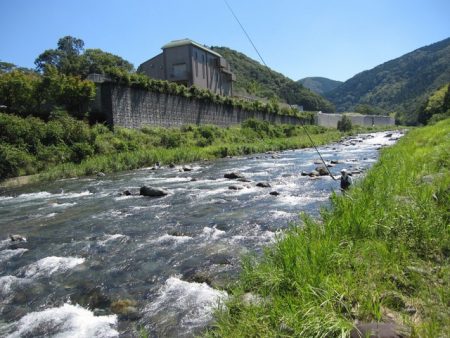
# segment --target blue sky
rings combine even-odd
[[[362,71],[366,70],[418,48],[450,37],[450,0],[266,0],[252,1],[228,0],[269,67],[295,80],[309,76],[321,76],[343,81]],[[84,40],[86,48],[98,48],[118,55],[137,65],[160,52],[160,47],[169,41],[188,37],[200,43],[210,46],[225,46],[239,51],[255,59],[259,58],[222,0],[108,0],[81,0],[75,1],[53,0],[0,0],[1,29],[0,60],[14,63],[20,66],[33,68],[35,58],[46,49],[56,48],[58,39],[68,34]]]

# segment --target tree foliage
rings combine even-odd
[[[50,49],[45,51],[39,55],[35,62],[38,71],[43,72],[46,66],[54,66],[61,74],[79,76],[84,78],[91,73],[96,73],[105,74],[109,69],[116,68],[130,73],[133,69],[133,65],[129,62],[118,56],[98,49],[88,49],[84,50],[84,41],[80,39],[69,36],[65,36],[58,41],[56,49]]]
[[[304,87],[301,83],[296,82],[275,71],[271,70],[243,54],[225,47],[213,47],[212,49],[221,54],[230,64],[236,76],[236,82],[234,86],[235,91],[242,95],[249,95],[268,99],[274,96],[289,104],[303,106],[305,110],[314,111],[334,112],[334,105],[321,96]]]
[[[425,125],[431,122],[436,122],[443,119],[450,117],[450,82],[440,88],[431,95],[421,107],[418,114],[418,122]]]
[[[352,130],[352,123],[349,117],[345,115],[342,115],[342,117],[340,121],[338,121],[337,125],[337,129],[342,132],[347,132]]]
[[[450,37],[437,43],[419,49],[366,71],[359,73],[335,89],[325,94],[328,99],[336,105],[338,111],[353,111],[357,105],[368,105],[377,107],[389,113],[396,112],[397,120],[403,124],[416,124],[418,117],[418,109],[431,93],[446,83],[450,82]]]
[[[88,109],[88,105],[95,95],[95,86],[91,81],[83,80],[78,77],[62,74],[53,65],[46,65],[42,75],[35,73],[25,72],[21,70],[16,70],[6,73],[0,74],[0,104],[6,106],[5,110],[10,113],[16,114],[22,116],[34,115],[47,119],[52,111],[61,106],[75,117],[83,117]]]

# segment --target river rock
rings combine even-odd
[[[268,188],[271,187],[270,183],[266,182],[259,182],[255,185],[258,187]]]
[[[140,195],[151,197],[159,197],[167,195],[168,193],[166,190],[162,189],[144,186],[140,188]]]
[[[132,321],[137,320],[141,317],[140,316],[136,307],[136,302],[132,300],[127,299],[123,299],[112,302],[111,307],[111,311],[116,314],[119,315],[119,318],[125,320],[130,320]]]
[[[12,234],[14,235],[10,235],[9,237],[12,242],[25,242],[27,241],[25,237],[21,235],[17,234]]]
[[[248,182],[246,183],[251,182],[251,180],[247,178],[243,177],[244,178],[237,178],[236,181],[243,182]]]
[[[228,187],[228,189],[233,190],[241,190],[245,187],[238,185],[232,185]]]
[[[301,174],[301,176],[308,176],[308,173],[304,171],[302,171]]]
[[[182,167],[183,171],[188,172],[193,170],[193,168],[189,166],[184,166]]]
[[[241,173],[237,172],[230,172],[232,173],[228,173],[224,174],[224,178],[231,179],[245,179],[245,178]]]
[[[201,283],[199,284],[205,283],[210,286],[212,286],[212,278],[206,273],[201,271],[197,271],[193,269],[191,270],[186,271],[183,277],[184,280],[190,283]]]
[[[318,176],[325,176],[329,175],[329,173],[326,167],[324,166],[320,166],[314,169],[316,170],[314,171],[318,172]]]
[[[132,195],[132,194],[129,190],[125,190],[123,193],[123,195],[128,196]]]
[[[169,168],[175,168],[175,165],[172,161],[169,165]]]
[[[405,338],[410,336],[410,332],[406,328],[395,323],[372,322],[370,323],[360,323],[356,324],[354,329],[350,333],[350,338],[372,337],[383,338]]]
[[[308,176],[313,177],[319,176],[320,175],[318,171],[315,170],[311,171],[309,174],[308,172]]]
[[[263,303],[263,299],[261,296],[253,294],[254,293],[248,292],[247,292],[240,297],[243,304],[244,304],[247,306],[255,305],[256,306],[260,305]]]
[[[191,180],[189,181],[194,182],[198,180],[199,179],[195,178],[191,178]]]
[[[98,172],[97,175],[97,177],[105,177],[106,175],[106,174],[102,172]]]
[[[276,191],[273,191],[268,194],[275,196],[281,195],[280,194],[280,193]]]
[[[177,230],[168,232],[168,235],[173,236],[180,237],[185,236],[185,234],[179,231],[175,231]]]

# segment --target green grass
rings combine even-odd
[[[262,257],[247,256],[242,262],[242,273],[238,282],[230,287],[231,299],[216,314],[216,323],[205,335],[213,337],[346,337],[357,321],[394,321],[409,328],[413,337],[445,337],[450,331],[450,196],[450,118],[435,125],[411,131],[393,147],[383,150],[379,161],[369,172],[363,182],[354,185],[347,196],[332,196],[332,208],[324,210],[320,221],[303,216],[303,224],[293,226],[272,246],[267,249]],[[243,295],[249,292],[259,297],[261,302],[251,303],[243,301]]]
[[[99,171],[109,173],[154,165],[157,161],[162,164],[183,163],[276,150],[310,147],[310,142],[301,126],[271,124],[267,122],[250,119],[238,126],[225,128],[209,125],[196,126],[190,125],[177,129],[173,128],[169,129],[154,127],[145,127],[140,130],[125,129],[117,127],[114,132],[102,125],[89,126],[86,122],[73,119],[63,113],[57,114],[47,122],[34,117],[22,118],[17,116],[0,113],[0,180],[19,176],[30,175],[33,181],[50,180],[88,175],[92,175]],[[325,144],[339,139],[343,134],[335,130],[314,126],[305,126],[316,144]]]

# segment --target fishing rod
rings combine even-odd
[[[233,16],[241,28],[247,38],[253,47],[263,64],[267,69],[269,72],[269,76],[274,76],[271,70],[267,65],[254,43],[235,13],[227,1],[228,0],[223,0],[226,5]],[[307,130],[307,129],[302,120],[300,120],[300,124],[303,128],[311,143],[318,154],[324,166],[333,180],[337,180],[336,179],[332,174],[324,160],[321,154],[316,146]],[[289,104],[290,108],[294,108]]]

